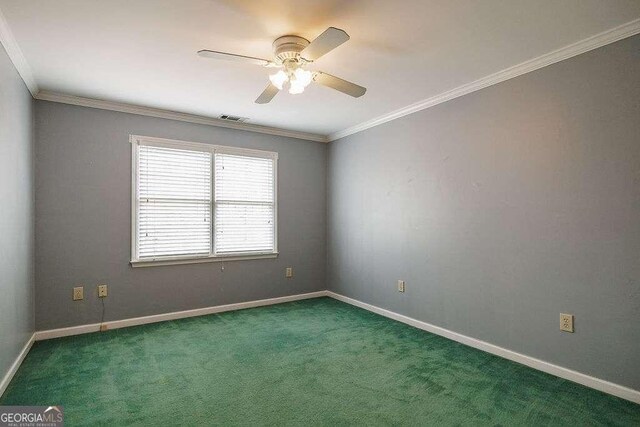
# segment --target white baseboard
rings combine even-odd
[[[3,395],[10,382],[18,370],[21,364],[25,358],[32,346],[35,340],[35,333],[31,335],[31,336],[23,348],[14,362],[9,369],[0,382],[0,397]]]
[[[165,321],[263,306],[327,296],[426,331],[436,334],[472,347],[507,359],[556,376],[640,404],[640,391],[629,388],[594,377],[513,351],[406,316],[329,291],[318,291],[309,293],[202,308],[113,321],[104,323],[110,329],[114,329]],[[99,323],[64,328],[35,332],[25,346],[0,383],[0,397],[3,393],[35,341],[100,331]]]
[[[104,322],[108,329],[115,329],[165,321],[205,315],[243,309],[277,304],[300,300],[327,296],[326,290],[308,293],[237,303],[161,314]],[[36,341],[95,332],[99,332],[101,324],[99,323],[89,324],[69,327],[35,332],[35,339]]]
[[[629,388],[597,378],[566,368],[562,367],[519,353],[440,327],[366,303],[329,291],[327,291],[327,295],[335,299],[364,309],[389,318],[461,343],[474,348],[517,362],[530,367],[580,384],[627,400],[640,404],[640,391]]]

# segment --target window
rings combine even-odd
[[[246,258],[276,257],[277,251],[277,212],[276,197],[277,153],[137,136],[130,136],[133,147],[132,187],[132,266],[202,262]]]

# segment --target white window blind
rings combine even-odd
[[[258,252],[273,252],[275,239],[274,173],[274,161],[270,158],[253,157],[215,152],[215,253]]]
[[[276,199],[277,153],[143,137],[132,136],[134,161],[133,172],[132,265],[149,265],[191,261],[196,262],[237,257],[271,257],[277,253],[277,208]]]
[[[174,256],[197,255],[206,255],[210,253],[211,243],[211,153],[150,146],[144,145],[139,147],[138,198],[138,255],[139,259]]]

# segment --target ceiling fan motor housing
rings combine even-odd
[[[288,60],[299,61],[300,59],[300,52],[309,45],[309,41],[301,37],[288,35],[280,37],[273,42],[274,55],[277,63],[281,64]]]

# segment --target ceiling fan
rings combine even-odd
[[[275,60],[271,61],[264,59],[210,50],[198,50],[198,55],[208,58],[249,63],[266,67],[281,68],[276,73],[269,76],[271,82],[255,101],[258,105],[270,102],[279,91],[284,89],[284,85],[288,83],[290,94],[299,94],[312,82],[331,88],[356,98],[365,94],[366,88],[326,73],[319,71],[310,71],[305,69],[306,65],[314,61],[349,40],[349,35],[341,29],[330,27],[319,36],[311,42],[299,36],[288,35],[277,38],[273,43],[273,48]]]

